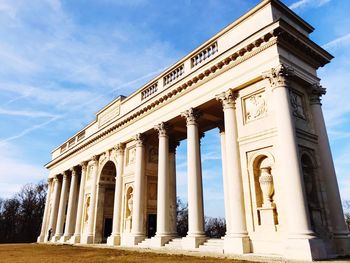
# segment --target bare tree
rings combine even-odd
[[[346,223],[350,231],[350,201],[348,200],[349,201],[345,201],[344,204],[344,214]]]

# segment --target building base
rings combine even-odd
[[[326,249],[324,243],[321,239],[315,238],[306,239],[308,238],[301,239],[295,238],[291,238],[287,240],[284,256],[289,259],[296,260],[304,260],[309,261],[327,259],[327,254]]]
[[[151,247],[161,247],[168,243],[173,237],[170,235],[158,235],[154,236],[151,240]]]
[[[88,235],[86,236],[82,236],[80,242],[82,244],[93,244],[94,242],[94,236],[92,235]]]
[[[50,241],[53,242],[59,242],[59,240],[60,240],[62,236],[60,235],[54,235],[51,239]]]
[[[350,236],[346,235],[334,235],[333,239],[334,249],[337,255],[340,256],[350,256]]]
[[[205,242],[208,238],[203,235],[197,236],[189,236],[189,235],[183,238],[182,239],[181,244],[183,249],[193,249],[197,248]]]
[[[71,244],[75,244],[80,243],[80,239],[81,239],[80,235],[74,235],[69,239],[68,243]]]
[[[121,245],[126,246],[135,246],[137,245],[145,239],[145,236],[143,235],[133,235],[132,234],[128,235],[122,236],[121,241]]]
[[[120,245],[121,241],[120,235],[112,235],[108,237],[107,240],[107,245],[112,246],[116,246]]]
[[[40,236],[42,235],[38,236],[37,241],[37,243],[44,243],[45,241],[45,236]]]
[[[242,254],[249,253],[251,252],[250,245],[250,241],[248,236],[233,237],[229,236],[225,236],[224,241],[224,253],[227,254]]]

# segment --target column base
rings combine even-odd
[[[121,245],[128,246],[135,246],[137,245],[145,239],[145,236],[143,235],[133,235],[129,234],[131,235],[122,236],[121,241]]]
[[[197,236],[191,236],[187,235],[186,237],[182,238],[181,242],[183,250],[184,249],[193,249],[197,248],[201,245],[208,239],[207,237],[203,235]]]
[[[60,240],[62,236],[60,235],[54,235],[51,239],[50,241],[53,242],[59,242],[59,240]]]
[[[72,235],[65,235],[61,237],[59,241],[61,243],[65,243],[70,239]]]
[[[45,241],[45,236],[40,235],[39,237],[38,235],[37,242],[38,243],[44,243]]]
[[[227,254],[242,254],[249,253],[251,252],[250,245],[250,241],[248,236],[236,236],[238,237],[232,236],[225,236],[224,241],[224,253]]]
[[[334,235],[333,239],[334,249],[336,254],[340,256],[350,256],[350,236],[346,235]]]
[[[325,246],[322,240],[318,238],[302,239],[295,238],[291,238],[287,240],[287,242],[284,254],[286,258],[296,260],[305,260],[309,261],[325,259],[327,258],[327,254]]]
[[[107,245],[112,246],[116,246],[120,245],[121,241],[120,235],[112,235],[108,237],[107,240]]]
[[[158,235],[154,236],[151,240],[151,247],[161,247],[168,243],[173,237],[170,235]]]
[[[80,235],[74,235],[69,239],[68,243],[73,244],[81,243],[80,242],[80,237],[81,239]]]
[[[82,244],[93,244],[94,242],[94,236],[92,235],[88,235],[86,236],[82,236],[80,242]]]

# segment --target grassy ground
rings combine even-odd
[[[190,256],[153,253],[148,252],[144,253],[128,250],[100,248],[80,247],[77,246],[59,245],[22,244],[2,244],[0,247],[0,262],[24,262],[28,263],[61,262],[67,263],[70,262],[76,262],[80,263],[87,262],[129,262],[127,263],[136,262],[154,263],[165,262],[192,262],[215,263],[220,262],[227,263],[231,262],[238,263],[244,261],[224,259],[218,259],[207,257],[199,258]]]

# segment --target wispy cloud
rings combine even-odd
[[[332,0],[300,0],[296,2],[295,2],[289,6],[290,9],[295,10],[307,7],[320,7],[330,2]]]
[[[24,110],[8,110],[0,108],[0,115],[7,115],[14,116],[27,117],[36,118],[45,117],[49,117],[51,118],[56,117],[58,116],[47,112],[38,111]]]
[[[331,49],[339,47],[345,45],[350,45],[350,33],[349,33],[330,41],[322,46],[325,49]]]

